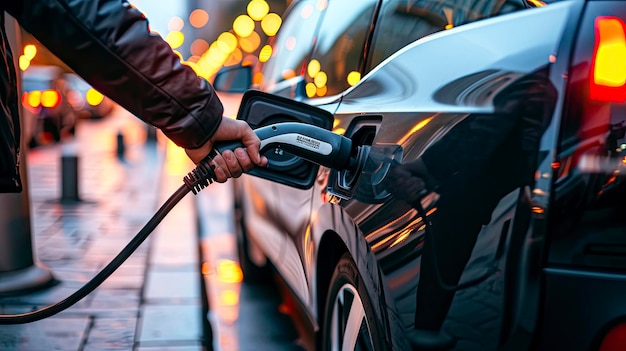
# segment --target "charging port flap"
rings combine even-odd
[[[331,113],[320,108],[286,98],[254,90],[248,90],[243,96],[237,116],[237,119],[246,121],[254,129],[282,122],[296,122],[310,124],[328,130],[332,128],[334,117]],[[315,181],[319,166],[300,157],[291,154],[279,147],[275,147],[263,152],[269,161],[267,167],[256,167],[247,174],[301,189],[311,188]]]

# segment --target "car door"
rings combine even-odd
[[[410,327],[421,319],[427,319],[428,328],[445,330],[460,340],[481,349],[496,349],[500,338],[500,324],[510,306],[503,292],[507,256],[519,203],[532,188],[530,184],[539,161],[522,165],[521,160],[545,160],[545,154],[528,150],[533,156],[517,154],[521,140],[532,140],[537,145],[550,121],[558,96],[557,89],[551,81],[551,55],[557,52],[572,15],[582,7],[572,1],[529,10],[488,22],[471,24],[451,31],[434,34],[403,49],[363,79],[362,83],[345,94],[335,116],[348,136],[361,125],[372,130],[371,145],[396,144],[404,148],[403,162],[409,162],[430,154],[432,171],[443,177],[437,188],[418,207],[396,199],[368,204],[359,198],[359,188],[376,189],[376,183],[358,183],[338,202],[359,228],[376,256],[405,327]],[[537,102],[536,113],[528,112],[539,121],[519,120],[517,105],[532,109]],[[438,254],[426,268],[424,251],[428,247]],[[431,284],[441,286],[434,291],[416,286],[427,277]],[[510,38],[523,29],[529,36],[512,42]],[[438,301],[446,295],[448,302],[441,307]],[[321,226],[312,235],[324,235]],[[419,292],[430,294],[420,302]],[[520,126],[541,126],[540,130]],[[345,241],[348,246],[354,239],[347,237]],[[374,128],[362,122],[369,119]],[[450,272],[454,265],[458,268],[454,274]]]

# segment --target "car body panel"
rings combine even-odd
[[[569,127],[560,121],[572,114],[573,101],[585,98],[571,95],[571,82],[587,81],[569,74],[588,74],[591,58],[570,63],[572,53],[593,48],[580,49],[577,40],[593,32],[592,19],[580,20],[585,8],[595,16],[615,15],[625,20],[626,13],[611,11],[619,2],[570,0],[479,21],[430,35],[410,44],[387,59],[337,98],[306,100],[312,105],[323,101],[320,107],[335,114],[335,130],[366,145],[401,145],[403,161],[409,162],[435,149],[442,156],[458,157],[458,163],[476,161],[476,169],[469,180],[450,181],[438,190],[442,197],[460,193],[459,203],[441,202],[435,190],[420,203],[428,215],[427,221],[417,207],[396,199],[372,200],[365,196],[378,187],[364,178],[354,186],[338,191],[334,183],[342,174],[321,168],[317,182],[311,190],[297,190],[281,186],[265,187],[259,202],[272,217],[271,222],[279,227],[270,231],[281,247],[273,262],[304,308],[313,327],[320,330],[332,269],[346,251],[351,255],[362,277],[377,320],[384,321],[384,337],[389,349],[409,349],[403,334],[413,326],[415,317],[423,313],[416,305],[425,241],[441,225],[455,221],[476,227],[476,215],[481,220],[474,239],[460,236],[438,245],[462,246],[468,258],[459,282],[463,287],[456,292],[441,328],[456,338],[461,349],[524,349],[597,348],[603,334],[625,323],[623,303],[618,297],[624,286],[623,261],[606,252],[623,248],[625,238],[619,233],[591,231],[577,247],[569,237],[561,243],[553,238],[555,229],[549,222],[550,218],[551,206],[567,204],[569,198],[579,201],[581,185],[592,199],[596,190],[590,176],[560,178],[563,165],[578,150],[602,151],[602,134],[572,146],[561,140],[563,131]],[[509,130],[514,122],[507,116],[535,105],[545,108],[529,119],[537,125],[521,131],[516,137],[529,139],[537,148],[520,150],[532,156],[528,165],[519,166],[516,150],[501,147],[488,156],[481,155],[482,148],[461,142],[443,147],[439,142],[477,121],[485,121],[496,130]],[[517,169],[533,173],[532,183],[522,185],[498,174],[516,174]],[[597,238],[612,249],[594,257],[584,255],[585,244],[598,245]],[[624,106],[611,107],[615,119],[626,115]],[[599,188],[604,193],[622,184],[614,180]],[[487,214],[472,206],[476,203],[493,205]],[[468,214],[447,210],[446,205],[466,208]],[[583,322],[585,304],[596,308]],[[488,151],[497,141],[478,140]],[[595,274],[594,269],[611,267],[610,274]],[[262,241],[269,231],[255,233],[255,240]],[[614,215],[606,218],[621,226],[624,222]],[[519,145],[507,137],[499,145]],[[247,186],[257,188],[261,181],[254,178]],[[582,258],[596,262],[594,266],[578,261]],[[439,218],[433,226],[428,225],[431,218]],[[576,314],[567,314],[574,305]]]

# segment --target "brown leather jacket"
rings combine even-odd
[[[0,0],[0,8],[16,19],[20,25],[93,86],[144,121],[161,129],[165,135],[178,145],[185,148],[197,148],[204,144],[215,132],[221,120],[223,107],[209,83],[196,75],[192,69],[181,63],[178,57],[161,37],[150,32],[148,22],[144,15],[124,0],[18,0]],[[18,192],[22,189],[19,174],[19,138],[18,97],[14,65],[4,28],[4,21],[0,20],[2,63],[0,76],[0,192]]]

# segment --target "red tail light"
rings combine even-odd
[[[599,351],[623,351],[626,347],[626,324],[620,324],[611,329],[607,334],[603,340],[600,346]]]
[[[592,61],[590,85],[590,98],[597,101],[612,102],[622,103],[626,101],[626,24],[620,18],[608,16],[602,16],[595,19],[595,38],[594,53]]]

